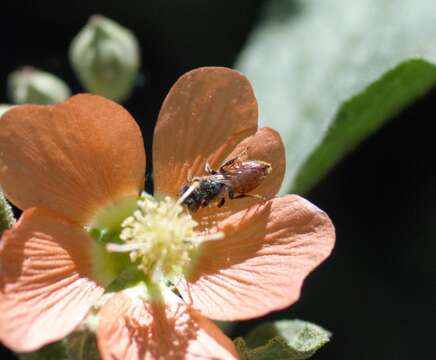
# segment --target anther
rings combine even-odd
[[[110,243],[106,244],[106,250],[110,252],[126,253],[127,252],[142,250],[146,250],[150,247],[149,246],[148,244],[140,243],[118,244],[114,243]]]
[[[189,238],[189,241],[194,244],[197,245],[203,242],[207,241],[211,241],[220,240],[224,238],[225,237],[224,232],[221,231],[210,234],[204,234],[200,233],[195,235],[195,236]]]

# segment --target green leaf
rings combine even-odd
[[[25,360],[99,360],[100,358],[96,342],[96,335],[88,331],[79,331],[71,334],[62,340],[45,346],[35,352],[23,354],[19,354],[20,359]]]
[[[4,104],[0,104],[0,117],[7,111],[11,109],[14,105]]]
[[[100,358],[97,346],[95,334],[88,331],[78,331],[80,332],[75,332],[68,336],[65,341],[67,348],[67,353],[70,360],[99,360]]]
[[[64,346],[62,341],[58,341],[58,342],[47,345],[37,351],[31,353],[25,354],[19,354],[20,359],[25,360],[69,360]]]
[[[299,320],[284,320],[275,322],[262,324],[251,332],[247,337],[245,342],[242,338],[235,339],[235,345],[240,356],[241,360],[302,360],[307,359],[314,355],[318,349],[325,345],[330,340],[331,334],[323,328],[311,323]]]
[[[4,230],[5,230],[11,227],[15,222],[15,218],[11,207],[4,196],[2,192],[0,190],[0,237]]]
[[[436,66],[422,60],[410,60],[402,63],[386,73],[361,93],[353,97],[342,105],[336,115],[332,124],[321,143],[309,156],[299,170],[294,182],[293,190],[298,193],[303,193],[310,189],[325,173],[346,154],[369,135],[373,133],[402,109],[424,94],[436,84]]]
[[[410,63],[402,63],[406,59],[424,58],[436,63],[436,47],[433,42],[436,35],[436,2],[432,0],[309,0],[302,1],[273,0],[267,4],[261,23],[249,40],[236,65],[253,83],[259,103],[260,113],[260,125],[273,127],[281,133],[286,144],[287,168],[282,191],[307,191],[336,162],[355,146],[389,119],[431,88],[434,84],[433,70],[430,65],[415,60]],[[367,94],[353,108],[365,113],[348,112],[348,120],[339,120],[345,114],[342,105],[349,110],[352,96]],[[344,143],[331,152],[322,153],[324,139],[330,142],[339,139]],[[340,131],[333,128],[348,129]],[[344,139],[348,135],[352,139]],[[332,132],[336,133],[334,140]],[[317,149],[317,154],[311,155]]]

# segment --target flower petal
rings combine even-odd
[[[259,160],[267,162],[272,165],[272,171],[260,184],[257,188],[250,193],[262,196],[266,199],[270,199],[276,195],[280,188],[285,172],[285,154],[284,145],[278,132],[270,128],[261,128],[257,130],[256,134],[242,141],[226,159],[231,159],[240,155],[245,151],[247,155],[243,155],[242,159],[253,160]],[[199,209],[194,215],[196,221],[200,224],[202,229],[207,228],[226,218],[235,212],[240,211],[260,202],[264,202],[265,200],[248,197],[237,199],[226,199],[225,205],[219,208],[216,203],[212,203],[209,207]]]
[[[147,303],[138,299],[131,299],[123,293],[118,293],[105,304],[100,313],[100,320],[97,334],[99,350],[103,360],[119,360],[128,359],[132,360],[153,359],[178,359],[182,360],[197,359],[237,359],[236,351],[232,342],[211,322],[181,302],[166,305],[155,303]]]
[[[46,344],[60,339],[72,331],[86,314],[95,301],[101,296],[104,290],[91,279],[91,267],[89,249],[91,240],[84,230],[57,217],[50,212],[40,209],[29,209],[24,212],[14,228],[5,232],[1,241],[0,256],[1,265],[0,280],[0,341],[13,350],[19,352],[32,351]]]
[[[236,71],[226,68],[210,67],[193,70],[182,76],[171,89],[163,104],[155,129],[153,149],[153,166],[155,189],[155,193],[163,193],[178,197],[181,186],[187,182],[188,174],[195,176],[204,174],[204,167],[207,160],[213,168],[219,166],[226,157],[236,146],[239,142],[256,132],[257,126],[257,103],[250,83],[243,75]]]
[[[54,106],[28,105],[14,107],[1,118],[0,135],[0,184],[9,199],[20,208],[43,207],[64,215],[70,219],[84,224],[91,219],[97,209],[110,204],[124,197],[135,195],[142,189],[145,170],[145,156],[142,138],[139,128],[129,113],[118,104],[95,95],[83,94],[72,97],[65,102]]]
[[[255,205],[247,210],[235,214],[218,225],[217,230],[225,232],[224,240],[216,240],[203,243],[199,257],[193,264],[187,277],[187,283],[180,282],[178,288],[183,298],[206,316],[218,320],[235,320],[252,318],[287,307],[298,300],[303,282],[307,275],[329,255],[334,244],[335,235],[333,225],[325,213],[301,197],[291,195],[271,200],[264,204]]]

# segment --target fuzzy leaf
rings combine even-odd
[[[69,360],[67,353],[62,341],[59,341],[54,343],[47,345],[37,351],[31,353],[23,354],[19,355],[20,359],[25,360]]]
[[[5,230],[11,227],[15,222],[14,214],[13,214],[11,206],[9,204],[1,191],[0,192],[0,237],[4,230]]]
[[[68,336],[65,341],[67,349],[67,353],[70,360],[99,360],[100,358],[96,342],[96,336],[92,333],[88,331],[78,331],[80,332],[75,332]]]
[[[62,340],[45,346],[37,351],[31,353],[21,354],[18,356],[23,360],[99,360],[100,358],[96,343],[96,338],[94,334],[88,331],[79,331],[71,334]]]
[[[406,70],[403,63],[395,70],[389,70],[406,59],[423,58],[436,63],[436,47],[433,40],[436,35],[436,2],[432,0],[273,0],[268,3],[261,24],[251,36],[236,65],[253,83],[259,102],[261,126],[269,126],[278,130],[286,142],[287,169],[282,191],[306,191],[337,161],[372,132],[418,97],[424,94],[434,83],[433,77],[425,78],[429,68],[424,65],[414,64]],[[313,165],[304,165],[316,149],[324,150],[321,143],[333,130],[328,131],[338,120],[338,116],[343,116],[342,103],[345,108],[355,94],[363,93],[368,86],[371,92],[354,106],[366,111],[360,116],[350,113],[347,122],[355,124],[360,123],[352,133],[337,133],[336,138],[351,136],[351,139],[343,139],[344,145],[338,146],[332,153],[312,155],[325,157],[318,171],[315,160],[309,160]],[[391,81],[385,86],[380,83],[380,79]],[[381,76],[389,69],[388,75]],[[399,86],[395,86],[398,76]]]
[[[314,324],[299,320],[283,320],[277,322],[262,324],[251,332],[246,338],[246,342],[241,338],[235,339],[235,344],[238,352],[242,360],[301,360],[307,359],[314,355],[316,351],[324,345],[330,340],[331,334],[322,328]]]
[[[14,105],[4,104],[0,104],[0,117],[7,111],[11,109]]]
[[[436,84],[436,66],[425,61],[416,59],[405,61],[386,73],[361,93],[353,97],[342,105],[337,113],[331,126],[319,146],[313,151],[300,168],[293,184],[293,192],[303,193],[310,189],[336,163],[348,152],[395,115],[402,109],[424,94]]]

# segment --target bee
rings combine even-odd
[[[211,201],[218,202],[217,206],[222,207],[225,202],[225,196],[228,195],[229,199],[237,199],[247,197],[251,197],[260,199],[264,199],[262,196],[248,193],[257,188],[268,174],[273,170],[271,164],[258,160],[241,160],[242,154],[225,162],[216,170],[212,169],[207,162],[205,166],[205,171],[208,175],[188,179],[188,183],[183,186],[180,191],[181,197],[190,187],[194,186],[194,190],[181,202],[192,212],[196,212],[199,208],[208,206]]]

